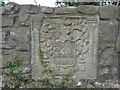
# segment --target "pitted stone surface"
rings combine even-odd
[[[56,14],[61,15],[70,14],[75,15],[79,13],[77,12],[75,7],[73,8],[56,8],[54,12]]]
[[[117,48],[117,52],[120,52],[120,34],[117,39],[117,43],[116,44]]]
[[[117,68],[119,68],[118,63],[120,56],[120,51],[118,26],[118,22],[120,21],[117,7],[112,5],[104,6],[95,6],[87,5],[81,6],[77,8],[76,7],[64,8],[56,8],[44,7],[31,5],[19,5],[15,4],[15,5],[11,3],[11,8],[7,8],[7,5],[5,10],[4,6],[3,12],[5,13],[0,12],[2,16],[0,20],[2,24],[1,25],[0,30],[1,30],[0,34],[2,38],[0,38],[1,42],[3,40],[0,44],[0,49],[2,49],[2,52],[0,52],[2,55],[2,65],[1,66],[6,73],[8,73],[7,67],[8,67],[7,62],[16,62],[16,56],[21,58],[24,61],[21,61],[19,66],[21,71],[18,70],[14,72],[22,73],[22,77],[24,77],[24,79],[28,79],[32,78],[36,80],[36,81],[40,80],[44,78],[42,71],[43,71],[43,67],[39,60],[38,53],[39,47],[44,53],[44,59],[51,69],[54,69],[60,75],[66,73],[72,74],[72,77],[70,77],[70,81],[72,79],[73,83],[73,87],[79,84],[81,88],[87,88],[85,87],[91,88],[91,87],[95,88],[100,87],[100,88],[109,87],[109,88],[113,87],[117,87],[118,84],[115,83],[113,79],[117,80],[118,76],[118,72]],[[11,77],[4,77],[5,75],[2,76],[6,79],[2,82],[7,81],[6,85],[11,84],[9,78]],[[21,87],[26,88],[27,86],[23,86],[23,84],[21,81],[21,85],[16,87]],[[61,82],[62,78],[59,75],[60,80],[57,81]],[[38,84],[38,82],[34,82],[34,84]],[[31,85],[32,88],[36,88],[34,86]],[[18,83],[14,84],[18,86]],[[48,76],[47,78],[52,78]],[[2,11],[1,7],[0,10]],[[97,79],[96,77],[97,74]]]
[[[118,21],[100,21],[100,28],[101,31],[100,34],[101,32],[100,36],[101,34],[101,39],[102,41],[115,42],[117,38],[118,32]]]
[[[3,7],[2,14],[15,14],[19,12],[20,10],[20,5],[17,4],[13,2],[10,2],[8,3]]]
[[[46,14],[52,14],[54,12],[54,8],[46,7],[42,7],[41,11]]]
[[[4,26],[8,27],[9,26],[13,26],[14,22],[14,19],[11,17],[7,15],[3,15],[5,16],[2,16],[2,24],[3,28]]]
[[[92,21],[87,21],[89,17],[83,17],[85,18],[78,16],[69,16],[65,17],[59,16],[51,16],[47,18],[42,19],[44,20],[43,21],[40,32],[40,39],[38,43],[40,43],[41,50],[44,52],[45,58],[44,56],[45,60],[46,61],[51,63],[47,63],[51,66],[52,64],[52,68],[56,70],[58,68],[60,69],[56,71],[59,72],[57,73],[63,74],[67,73],[71,71],[71,73],[74,73],[74,76],[79,79],[91,79],[96,78],[96,57],[94,56],[96,52],[96,50],[92,51],[95,47],[96,48],[98,47],[96,46],[98,42],[92,38],[98,38],[97,34],[98,26],[97,28],[98,22],[97,24],[98,17],[94,17],[97,19]],[[90,54],[93,57],[89,57]],[[36,61],[36,65],[37,63],[39,61]],[[94,47],[93,45],[94,43]],[[37,75],[36,77],[38,77]],[[34,29],[34,26],[33,27]]]
[[[117,6],[111,5],[105,5],[107,6],[100,7],[100,19],[107,20],[109,19],[116,18],[118,14],[118,10]]]
[[[15,40],[19,42],[29,42],[30,38],[30,29],[26,27],[23,27],[19,28],[14,28],[10,31],[11,37],[12,35],[13,40]]]
[[[20,51],[26,51],[30,50],[30,44],[18,44],[16,47],[17,50]]]
[[[99,11],[99,7],[95,6],[87,5],[89,6],[85,5],[82,5],[78,7],[77,10],[78,12],[83,14],[86,15],[93,15],[98,13]]]

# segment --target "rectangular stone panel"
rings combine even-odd
[[[91,17],[83,16],[61,16],[57,15],[59,16],[54,16],[44,17],[43,22],[42,20],[40,31],[35,28],[35,27],[39,27],[35,25],[32,26],[33,31],[32,39],[33,37],[32,44],[32,57],[33,55],[32,62],[33,71],[32,74],[34,79],[37,79],[42,77],[42,67],[39,60],[38,54],[36,53],[39,47],[44,53],[44,61],[46,61],[50,68],[51,68],[57,72],[59,74],[72,73],[74,78],[75,79],[79,80],[80,79],[95,79],[97,75],[97,56],[98,36],[98,22],[99,24],[98,18],[99,20],[98,16],[94,16],[94,20],[92,16]],[[36,25],[39,25],[39,21],[38,24]],[[38,37],[39,35],[39,39]]]

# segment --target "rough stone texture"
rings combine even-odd
[[[95,56],[97,46],[97,42],[98,34],[97,36],[98,31],[98,27],[95,27],[99,24],[95,22],[97,22],[98,18],[94,21],[95,20],[89,21],[86,19],[90,17],[85,17],[83,20],[83,17],[75,16],[69,17],[71,16],[69,16],[65,18],[57,16],[52,16],[49,18],[43,19],[43,21],[40,32],[40,39],[38,43],[34,43],[33,46],[38,45],[40,42],[41,50],[44,52],[45,56],[45,61],[51,61],[49,62],[53,65],[52,68],[55,69],[59,68],[60,70],[56,72],[63,74],[66,72],[74,71],[74,77],[81,79],[88,78],[96,78],[96,54]],[[33,77],[37,76],[42,74],[34,74],[33,72]],[[90,53],[92,57],[87,57]],[[92,37],[89,33],[94,34]],[[93,38],[95,38],[97,39],[93,41]],[[92,48],[94,48],[94,51],[93,53]],[[89,29],[86,27],[90,27]],[[91,72],[89,72],[90,70],[91,68]],[[83,25],[83,27],[80,26]],[[36,65],[38,63],[37,61]],[[92,25],[91,23],[92,21]],[[94,32],[93,30],[94,28]],[[91,40],[91,44],[90,42]],[[93,46],[94,43],[94,47]],[[82,24],[79,24],[80,23]],[[33,27],[34,29],[34,26]],[[72,49],[73,48],[75,49]]]
[[[14,38],[12,39],[17,41],[20,42],[29,42],[30,38],[30,29],[26,27],[22,27],[18,28],[14,28],[10,31],[11,37]]]
[[[2,65],[3,71],[8,72],[8,62],[16,62],[19,56],[20,62],[20,66],[18,68],[22,71],[22,76],[25,80],[32,79],[38,80],[44,77],[42,72],[43,68],[39,60],[38,53],[39,47],[44,53],[44,58],[46,62],[51,67],[56,71],[63,74],[64,73],[72,72],[74,74],[71,78],[73,81],[74,86],[80,85],[80,87],[85,88],[110,88],[114,87],[118,88],[117,77],[118,79],[118,65],[120,57],[120,37],[118,29],[118,23],[120,20],[117,14],[117,9],[118,10],[116,6],[88,6],[81,6],[77,8],[55,8],[45,7],[30,5],[19,5],[14,3],[10,3],[3,7],[3,14],[0,20],[2,24],[0,27],[3,31],[0,31],[1,39],[0,37],[1,42],[2,40],[0,50],[2,47],[2,61]],[[39,87],[39,83],[34,81],[25,86],[36,88],[33,86]],[[10,77],[4,76],[3,81],[7,83],[9,82]],[[22,84],[16,82],[16,87],[26,87]],[[18,70],[14,72],[19,72]],[[97,67],[95,66],[97,63]]]
[[[5,16],[2,16],[2,26],[4,27],[13,26],[14,22],[14,18],[11,17],[7,15],[3,15]]]
[[[101,29],[100,33],[101,37],[100,39],[102,39],[102,41],[106,41],[112,43],[116,41],[118,32],[118,21],[112,21],[114,20],[110,21],[100,21],[100,31]]]
[[[20,5],[17,4],[13,2],[10,2],[6,4],[3,8],[2,14],[13,14],[18,13],[20,9]]]
[[[76,11],[76,8],[56,8],[54,12],[56,14],[60,15],[71,14],[75,15],[79,13]]]
[[[85,5],[82,5],[78,7],[77,10],[80,14],[81,13],[85,15],[93,15],[98,13],[99,11],[99,7],[95,6],[93,6],[87,5],[89,6]]]
[[[117,52],[120,52],[120,34],[117,39]]]
[[[47,14],[52,14],[54,12],[54,8],[46,7],[42,7],[41,12]]]
[[[114,6],[112,6],[108,5],[106,6],[100,7],[100,19],[106,20],[116,18],[118,15],[118,10],[117,6],[112,5]]]
[[[41,8],[41,7],[36,6],[32,6],[31,5],[30,14],[36,14],[40,12]]]
[[[28,44],[18,44],[16,47],[17,50],[22,51],[26,51],[30,50],[30,45]]]
[[[30,13],[31,5],[23,5],[22,4],[21,9],[19,13],[20,14],[26,14]]]

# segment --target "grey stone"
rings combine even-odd
[[[111,5],[105,5],[107,6],[100,7],[100,19],[107,20],[112,18],[116,18],[118,13],[116,12],[118,11],[117,6]]]
[[[2,14],[15,14],[19,12],[20,10],[20,5],[17,4],[13,2],[10,2],[6,4],[3,8]]]
[[[101,68],[98,72],[99,75],[103,75],[108,73],[109,70],[108,67],[104,67],[106,68]]]
[[[7,15],[3,15],[2,18],[2,26],[5,27],[9,26],[13,26],[14,22],[14,19]]]
[[[32,23],[41,22],[43,21],[43,15],[42,14],[39,14],[35,15],[31,15],[31,17],[34,22]]]
[[[30,44],[17,44],[16,49],[16,50],[21,51],[26,51],[30,50]]]
[[[100,58],[99,64],[104,67],[109,66],[111,65],[114,60],[114,53],[115,53],[113,49],[107,48],[109,49],[104,49],[104,50],[101,55]]]
[[[46,7],[42,7],[41,12],[45,13],[46,14],[52,14],[54,12],[54,8]]]
[[[74,80],[85,79],[95,79],[96,77],[96,58],[93,58],[96,50],[95,50],[97,48],[96,46],[98,41],[97,42],[98,28],[94,26],[96,26],[99,24],[95,22],[97,21],[92,20],[88,22],[86,18],[90,18],[88,17],[76,16],[58,15],[54,15],[56,16],[48,17],[45,16],[42,23],[39,34],[39,39],[36,38],[38,37],[38,33],[34,34],[36,35],[35,37],[33,36],[31,37],[38,39],[35,41],[35,43],[31,45],[35,47],[32,48],[32,50],[34,54],[37,50],[36,49],[40,47],[43,52],[45,60],[49,65],[54,70],[58,73],[62,74],[70,72],[73,73]],[[39,61],[39,57],[35,55],[34,57],[33,55],[32,68],[32,78],[36,79],[35,80],[41,77],[42,77],[43,74],[41,73],[43,69],[42,66]],[[87,28],[83,28],[87,30],[85,30],[84,31],[82,27],[81,29],[81,24],[85,27],[89,27]],[[76,54],[78,48],[79,53],[77,56]],[[39,22],[38,22],[35,24],[39,24]],[[77,41],[81,40],[81,42],[80,42]],[[94,48],[95,48],[93,51],[92,49]],[[89,56],[93,56],[93,57],[89,57]],[[70,8],[66,8],[69,9],[70,11]],[[98,20],[98,19],[99,18],[95,19]],[[36,26],[32,27],[35,28],[35,27]],[[34,73],[37,72],[37,74]],[[79,43],[78,45],[77,42]],[[59,67],[59,71],[58,69]]]
[[[99,32],[100,36],[100,38],[103,42],[104,41],[111,43],[114,43],[116,41],[118,33],[118,21],[100,21],[100,25],[99,23],[100,27],[99,25],[100,29],[100,34]]]
[[[29,42],[30,38],[30,29],[26,27],[23,27],[19,28],[15,28],[11,29],[10,34],[12,36],[13,40],[15,40],[19,42]]]
[[[9,50],[13,48],[14,47],[10,47],[12,46],[6,44],[2,44],[2,49],[6,49]]]
[[[2,32],[2,43],[5,44],[6,43],[6,39],[7,33],[6,32]]]
[[[94,15],[98,13],[99,11],[99,7],[95,6],[87,5],[82,5],[78,7],[77,10],[79,13],[86,15]]]
[[[2,66],[3,68],[7,66],[9,64],[7,63],[11,61],[14,62],[15,60],[15,58],[17,53],[14,52],[8,55],[3,55],[2,58]]]
[[[23,72],[21,73],[25,74],[30,72],[31,70],[31,68],[27,67],[23,70]]]
[[[23,15],[19,15],[19,21],[20,25],[25,26],[29,26],[31,24],[30,17],[29,19],[30,15],[28,14],[21,14]]]
[[[118,80],[114,79],[110,79],[112,80],[107,80],[102,84],[103,88],[118,88],[119,87]]]
[[[54,12],[56,14],[61,15],[70,14],[74,15],[78,14],[76,10],[76,8],[56,8]]]
[[[25,14],[29,14],[31,11],[31,6],[33,5],[21,5],[21,9],[19,13],[20,15]]]
[[[96,82],[94,84],[96,89],[97,88],[101,88],[102,84],[103,83]]]
[[[17,56],[21,59],[23,67],[24,66],[25,66],[29,64],[30,64],[31,56],[30,52],[26,51],[27,52],[22,52],[18,51],[17,54]]]
[[[117,38],[117,43],[116,44],[117,48],[117,52],[120,52],[120,34]]]
[[[36,6],[31,6],[30,13],[31,14],[36,14],[40,12],[41,8],[42,7]]]
[[[8,55],[12,53],[12,50],[7,50],[3,49],[2,52],[3,55]]]

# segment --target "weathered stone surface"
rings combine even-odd
[[[30,15],[28,14],[22,14],[24,15],[19,15],[19,21],[20,25],[25,26],[29,26],[31,23],[30,18],[29,20]]]
[[[120,52],[120,34],[117,38],[117,43],[116,44],[117,48],[117,52]]]
[[[3,49],[2,52],[3,55],[8,55],[12,53],[12,50],[7,50]]]
[[[21,5],[21,9],[19,13],[19,14],[23,15],[21,14],[29,14],[31,11],[31,6],[33,5]]]
[[[103,75],[108,73],[109,70],[108,67],[107,67],[100,69],[98,72],[99,75]]]
[[[15,28],[11,29],[10,34],[12,36],[13,40],[15,40],[19,42],[29,42],[30,38],[30,29],[26,27],[23,27],[19,28]]]
[[[99,25],[100,29],[100,38],[102,41],[106,41],[112,43],[116,41],[118,33],[118,21],[100,21],[100,27]]]
[[[3,15],[2,18],[2,26],[5,27],[9,26],[13,26],[14,22],[14,19],[7,15]]]
[[[45,13],[46,14],[52,14],[54,12],[54,8],[46,7],[42,7],[41,12]]]
[[[2,44],[2,49],[6,49],[9,50],[13,48],[11,46],[6,44]]]
[[[8,72],[7,67],[7,62],[10,61],[14,62],[19,58],[21,62],[19,68],[22,73],[22,77],[27,80],[31,78],[31,73],[33,79],[37,80],[37,81],[45,77],[50,78],[52,77],[43,75],[42,70],[43,72],[43,67],[40,62],[38,54],[38,50],[39,48],[43,51],[44,61],[49,65],[47,66],[56,71],[55,72],[61,75],[56,77],[60,79],[60,83],[63,78],[61,77],[62,74],[66,74],[70,73],[72,76],[70,77],[74,83],[75,87],[77,85],[84,88],[89,87],[90,88],[113,87],[118,85],[111,80],[111,81],[103,83],[102,81],[105,81],[105,79],[117,78],[118,72],[117,68],[118,66],[118,61],[120,57],[119,41],[120,41],[118,30],[119,17],[115,20],[117,12],[113,13],[115,9],[110,9],[111,13],[109,18],[101,18],[106,10],[102,10],[104,8],[108,6],[99,6],[100,7],[93,6],[81,6],[77,8],[54,8],[44,7],[40,7],[32,5],[21,5],[19,15],[17,11],[13,12],[15,8],[10,8],[6,10],[5,14],[0,20],[2,24],[2,19],[3,17],[3,28],[1,25],[1,30],[0,35],[2,38],[0,38],[1,42],[3,39],[4,43],[0,43],[2,51],[0,51],[2,63],[1,67],[4,68],[5,72]],[[98,13],[99,11],[99,7],[103,8],[101,10],[102,13],[100,17]],[[39,83],[33,83],[38,85],[36,86],[40,87]],[[15,73],[19,73],[18,70],[15,70]],[[93,79],[91,80],[85,80],[87,79]],[[2,36],[2,31],[3,33],[3,38]],[[98,78],[96,78],[97,76],[98,74]],[[33,84],[33,88],[35,88]],[[82,8],[84,9],[77,9]],[[115,6],[110,6],[113,7]],[[99,34],[99,39],[98,37]]]
[[[42,22],[44,15],[39,14],[37,15],[31,15],[31,17],[34,22],[32,23],[41,22]]]
[[[17,44],[16,49],[19,51],[26,51],[30,50],[30,44]]]
[[[101,55],[100,58],[99,64],[103,67],[110,66],[111,64],[114,60],[114,53],[115,53],[113,49],[109,48],[108,49],[104,49],[104,50]]]
[[[118,13],[117,14],[118,10],[117,6],[107,5],[106,6],[100,7],[100,19],[106,20],[114,18],[116,18]]]
[[[79,80],[80,79],[89,79],[96,78],[96,56],[95,58],[94,56],[96,49],[93,51],[92,49],[96,47],[97,49],[97,41],[93,40],[93,38],[97,38],[98,27],[95,26],[99,23],[96,23],[96,20],[91,21],[87,21],[89,17],[83,17],[85,18],[78,16],[66,16],[65,18],[57,16],[50,16],[52,17],[47,17],[43,19],[43,22],[40,31],[40,37],[38,40],[38,33],[36,33],[34,39],[35,37],[37,41],[32,41],[35,43],[31,46],[35,46],[32,48],[33,52],[32,50],[33,54],[38,46],[39,48],[39,45],[40,43],[40,47],[44,54],[45,62],[46,60],[49,64],[50,62],[50,67],[55,70],[55,72],[62,74],[71,72],[75,74],[73,76]],[[40,71],[38,72],[39,68],[41,70],[41,65],[38,64],[39,60],[36,55],[35,57],[34,55],[33,59],[34,64],[33,65],[34,71],[32,72],[33,74],[33,78],[35,79],[39,77],[41,77],[41,71]],[[36,75],[35,75],[33,72],[35,72],[40,73]],[[93,34],[94,32],[94,35],[90,35],[90,33]],[[95,47],[93,47],[93,44],[95,44]],[[89,55],[94,57],[89,57],[88,57]],[[99,19],[96,16],[97,20]],[[81,26],[82,24],[82,28]],[[93,64],[94,62],[94,66]],[[59,67],[59,71],[58,69]],[[38,23],[39,25],[39,22]],[[34,26],[33,27],[34,29]],[[92,72],[89,72],[90,71]]]
[[[76,8],[56,8],[54,12],[56,14],[61,15],[70,14],[74,14],[72,15],[78,14],[76,10]]]
[[[36,6],[31,6],[30,13],[31,14],[36,14],[40,12],[41,8],[42,7]]]
[[[20,10],[20,6],[17,4],[13,2],[10,2],[6,4],[3,8],[2,14],[15,14],[19,12]]]
[[[15,58],[17,53],[13,52],[11,54],[7,55],[3,55],[2,58],[2,67],[5,67],[9,64],[7,63],[11,61],[14,62],[15,60]]]
[[[95,6],[87,5],[82,5],[78,7],[77,10],[79,13],[86,15],[93,15],[98,13],[99,11],[99,7]]]

